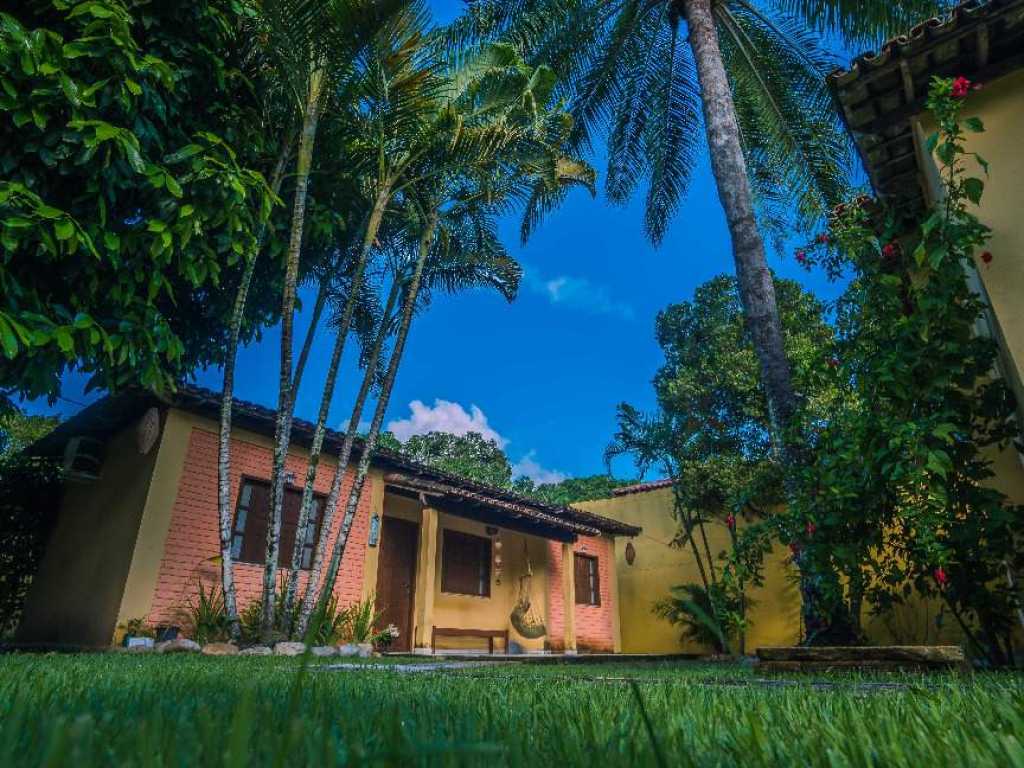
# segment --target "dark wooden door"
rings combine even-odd
[[[416,562],[418,551],[419,524],[396,518],[384,517],[382,523],[376,592],[378,605],[382,614],[379,624],[380,628],[393,623],[399,630],[399,636],[392,646],[392,650],[411,651],[412,614],[415,588]]]

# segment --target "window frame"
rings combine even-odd
[[[596,606],[601,606],[601,583],[599,567],[599,559],[596,555],[574,552],[573,566],[574,570],[575,604],[579,605]],[[586,570],[587,590],[580,590],[580,562],[587,562]]]
[[[491,583],[493,576],[493,548],[491,538],[451,528],[443,528],[441,539],[441,594],[489,599],[492,594]],[[462,591],[463,584],[452,584],[449,556],[452,551],[451,538],[467,540],[472,540],[479,545],[480,551],[484,556],[481,560],[481,571],[477,577],[477,585],[482,591]]]
[[[262,486],[268,496],[272,486],[269,480],[252,475],[242,475],[240,478],[232,522],[232,562],[237,563],[265,567],[265,546],[259,560],[242,559],[240,555],[245,551],[245,536],[251,510],[251,491],[243,509],[243,501],[247,487]],[[303,546],[302,563],[309,561],[309,565],[300,565],[299,571],[310,571],[317,541],[321,531],[326,500],[326,495],[314,492],[313,496],[316,524],[312,532]],[[278,567],[290,569],[290,562],[282,563],[282,558],[289,562],[293,552],[282,546],[279,555]],[[298,494],[300,506],[303,490],[285,485],[285,503],[289,493]],[[241,529],[239,525],[239,517],[243,517]],[[269,502],[267,516],[269,524]],[[283,506],[283,514],[288,509]]]

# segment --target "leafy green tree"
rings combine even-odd
[[[513,490],[552,505],[567,506],[578,502],[608,498],[612,496],[614,489],[635,483],[635,480],[619,480],[605,473],[583,477],[567,478],[556,483],[536,484],[529,478],[519,477],[513,483]]]
[[[693,630],[718,639],[715,644],[722,647],[730,635],[742,635],[745,623],[745,588],[762,582],[760,561],[767,548],[771,512],[784,498],[782,466],[772,439],[767,396],[757,382],[758,361],[745,319],[736,279],[723,275],[696,288],[693,300],[671,306],[657,315],[656,334],[666,359],[653,380],[660,410],[649,416],[626,404],[619,405],[619,429],[605,455],[609,461],[620,455],[631,455],[642,475],[652,466],[674,481],[674,514],[680,527],[672,545],[690,548],[702,582],[697,585],[684,585],[658,605],[661,616],[678,619],[685,614]],[[787,357],[794,362],[794,377],[810,412],[824,414],[838,391],[823,370],[830,370],[833,332],[825,317],[825,306],[795,281],[775,279]],[[723,525],[730,530],[733,547],[724,563],[709,546],[708,525]],[[749,521],[741,528],[736,523],[741,517]]]
[[[495,440],[483,438],[479,433],[471,432],[464,435],[455,435],[443,432],[430,432],[423,435],[413,435],[402,447],[402,452],[412,459],[440,470],[495,487],[507,487],[511,484],[512,468],[507,456]]]
[[[163,390],[186,370],[220,359],[228,304],[216,290],[253,246],[258,220],[269,210],[270,192],[250,161],[262,145],[258,121],[246,120],[255,101],[233,58],[238,18],[228,0],[173,4],[97,0],[24,4],[0,16],[0,390],[28,396],[56,396],[63,371],[74,368],[92,375],[91,384],[113,390],[132,383]]]
[[[16,407],[12,406],[0,410],[0,460],[13,456],[52,431],[59,423],[59,417],[34,415],[26,414]]]

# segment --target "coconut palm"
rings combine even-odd
[[[795,217],[806,225],[840,197],[845,187],[847,147],[823,83],[836,61],[823,51],[816,32],[847,33],[858,41],[904,30],[909,22],[943,5],[936,0],[729,0],[478,0],[448,36],[453,45],[464,46],[466,39],[506,39],[527,53],[530,60],[550,63],[559,74],[576,120],[576,140],[583,146],[602,134],[610,150],[605,189],[612,201],[624,201],[647,181],[645,226],[651,241],[660,242],[687,186],[700,153],[702,123],[720,200],[725,210],[749,333],[754,341],[773,424],[773,439],[777,447],[797,404],[785,353],[773,285],[755,212],[759,207],[763,224]]]

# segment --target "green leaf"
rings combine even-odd
[[[984,188],[984,184],[980,179],[973,177],[969,177],[963,180],[963,187],[964,193],[971,202],[978,206],[980,202]]]
[[[60,326],[55,329],[55,335],[59,348],[66,354],[70,354],[73,350],[74,346],[73,337],[67,326]]]
[[[927,137],[925,145],[928,154],[934,153],[939,140],[939,132],[934,132]]]
[[[18,351],[18,346],[17,339],[12,328],[3,315],[0,315],[0,344],[7,359],[13,359]]]
[[[92,318],[87,313],[79,312],[74,319],[73,324],[76,329],[83,329],[89,327],[93,322]]]
[[[169,174],[165,174],[165,179],[167,190],[173,195],[178,198],[182,197],[183,191],[178,182]]]
[[[169,164],[180,162],[206,151],[203,146],[196,144],[189,144],[177,151],[165,157],[163,160]]]
[[[976,133],[984,132],[985,128],[981,119],[977,117],[969,117],[964,122],[965,127],[969,130]]]
[[[74,225],[70,219],[61,219],[55,223],[54,228],[55,235],[59,241],[64,241],[68,240],[74,235],[75,229]]]
[[[935,152],[936,155],[944,165],[950,165],[954,162],[956,155],[956,146],[951,142],[947,141],[937,146]]]

